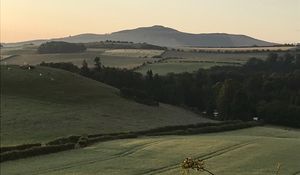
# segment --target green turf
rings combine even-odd
[[[173,106],[162,104],[158,107],[153,107],[140,104],[134,102],[120,97],[118,90],[106,85],[66,71],[43,67],[37,67],[32,70],[24,70],[16,66],[1,66],[1,145],[11,145],[36,142],[51,140],[55,138],[76,134],[109,133],[114,132],[142,130],[169,125],[177,125],[208,121],[189,111]]]
[[[146,57],[153,58],[151,57],[162,55],[160,54],[164,53],[164,50],[158,50],[140,49],[113,49],[111,50],[107,50],[102,54],[104,55],[113,56],[136,57]]]
[[[24,159],[8,162],[1,163],[1,174],[10,175],[37,175],[41,174],[46,175],[103,175],[107,174],[118,175],[147,175],[153,174],[180,175],[181,171],[179,165],[182,160],[187,157],[200,158],[205,160],[205,167],[217,175],[274,175],[278,163],[282,164],[280,171],[280,175],[295,175],[300,172],[300,168],[299,164],[300,158],[300,130],[288,130],[270,127],[256,127],[253,128],[228,132],[207,134],[190,136],[176,136],[148,137],[133,139],[119,140],[99,143],[86,148]],[[200,174],[192,172],[190,174]]]
[[[206,53],[188,52],[168,51],[163,54],[164,59],[165,58],[184,58],[188,60],[208,61],[219,61],[238,62],[245,62],[249,59],[253,57],[255,57],[261,59],[266,59],[269,53],[268,52],[258,53]]]
[[[150,57],[151,55],[160,53],[163,51],[155,51],[133,50],[136,52],[132,52],[125,50],[119,50],[124,52],[118,52],[114,55],[115,54],[106,54],[104,49],[89,49],[85,52],[81,53],[74,53],[52,54],[39,54],[31,49],[15,48],[17,49],[8,48],[4,48],[1,52],[2,57],[6,57],[9,55],[17,55],[17,56],[3,60],[1,64],[12,64],[21,65],[25,63],[28,64],[35,65],[39,64],[44,61],[45,62],[71,62],[78,66],[82,65],[83,60],[87,61],[91,68],[94,64],[94,57],[100,57],[101,61],[104,66],[124,68],[129,68],[127,69],[133,68],[142,64],[146,62],[153,62],[159,59]],[[144,55],[150,55],[149,57],[145,58]],[[142,55],[144,57],[138,57]]]
[[[144,75],[150,69],[155,73],[162,75],[165,75],[169,73],[173,73],[192,72],[196,71],[201,68],[208,69],[214,66],[236,66],[245,64],[250,58],[255,57],[261,59],[266,59],[269,53],[203,53],[191,52],[167,51],[161,56],[166,59],[168,59],[158,63],[148,64],[136,70]]]

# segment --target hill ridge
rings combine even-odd
[[[243,34],[216,33],[199,33],[197,34],[184,32],[171,28],[160,25],[156,25],[148,27],[141,27],[137,28],[118,31],[108,34],[101,34],[85,33],[66,37],[49,39],[47,40],[35,40],[13,43],[8,43],[4,45],[19,45],[32,43],[38,45],[44,42],[51,41],[62,41],[69,42],[84,43],[102,41],[108,40],[129,41],[139,43],[145,42],[151,44],[162,46],[175,47],[235,47],[258,46],[271,46],[277,44],[275,43],[269,42],[251,37]]]

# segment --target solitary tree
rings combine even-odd
[[[85,59],[82,64],[82,66],[80,70],[80,74],[84,76],[89,76],[90,75],[90,71],[88,67],[88,64]]]
[[[95,57],[94,61],[95,63],[95,69],[98,71],[100,71],[102,67],[102,65],[100,57]]]

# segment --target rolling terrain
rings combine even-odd
[[[127,49],[114,49],[110,50],[102,49],[89,49],[85,52],[79,53],[71,53],[49,54],[40,54],[36,53],[36,47],[17,47],[13,48],[7,48],[1,49],[1,54],[4,60],[1,60],[1,64],[11,64],[20,65],[27,64],[36,65],[42,62],[71,62],[76,65],[80,67],[82,64],[83,60],[86,60],[91,68],[94,64],[94,57],[100,57],[101,61],[104,66],[112,67],[125,68],[130,69],[140,65],[146,62],[152,62],[160,59],[152,58],[152,56],[159,55],[163,52],[159,50]]]
[[[170,105],[162,104],[158,107],[152,107],[140,104],[120,97],[119,90],[106,85],[66,71],[38,66],[32,70],[22,69],[19,66],[3,65],[1,67],[1,145],[12,145],[47,141],[59,137],[71,135],[107,133],[139,130],[171,125],[178,125],[196,123],[209,120],[202,118],[191,112]]]
[[[251,58],[255,57],[264,60],[267,58],[270,52],[264,51],[247,51],[251,48],[244,48],[244,50],[238,49],[237,50],[225,48],[214,50],[211,48],[206,50],[184,49],[177,50],[175,49],[168,50],[136,49],[112,49],[92,48],[88,48],[87,51],[80,53],[70,53],[48,54],[38,54],[36,50],[37,46],[25,46],[21,47],[11,47],[1,49],[1,64],[13,64],[20,65],[27,64],[36,65],[42,62],[71,62],[81,68],[83,60],[87,61],[89,67],[93,67],[95,57],[100,57],[101,62],[104,66],[111,67],[131,69],[144,74],[150,69],[155,73],[162,75],[170,73],[174,73],[191,72],[196,71],[201,68],[206,69],[216,66],[239,66],[244,64]],[[292,49],[292,47],[270,47],[269,49],[273,48],[275,53],[281,55],[285,55],[284,49]],[[236,52],[228,53],[224,53],[222,52],[227,50]]]
[[[48,40],[39,40],[27,41],[18,43],[14,43],[4,44],[7,46],[12,46],[28,44],[34,44],[38,45],[47,41],[61,41],[77,43],[81,43],[96,42],[108,40],[121,41],[128,41],[137,43],[141,43],[145,42],[151,44],[162,46],[175,47],[233,47],[260,46],[271,46],[276,43],[273,43],[257,39],[244,35],[238,35],[222,33],[193,34],[189,33],[181,32],[177,30],[162,26],[157,25],[150,27],[141,27],[136,29],[126,30],[116,32],[109,34],[82,34],[63,38],[59,38]]]
[[[98,143],[82,149],[75,150],[18,160],[1,163],[1,174],[12,175],[20,174],[25,175],[92,175],[96,174],[133,175],[177,175],[181,174],[180,163],[187,157],[199,158],[205,160],[205,167],[217,175],[274,175],[277,169],[278,162],[281,164],[280,175],[296,175],[300,173],[299,163],[300,155],[299,149],[294,149],[300,146],[300,134],[299,130],[294,130],[278,128],[268,126],[266,127],[258,127],[228,132],[186,136],[168,136],[148,137],[133,139],[127,139]],[[191,174],[199,174],[192,171]]]

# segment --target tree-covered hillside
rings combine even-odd
[[[50,42],[44,43],[40,45],[38,49],[38,53],[42,54],[59,53],[73,53],[82,52],[86,50],[86,48],[84,44],[76,43],[70,43],[59,41],[52,41]]]

